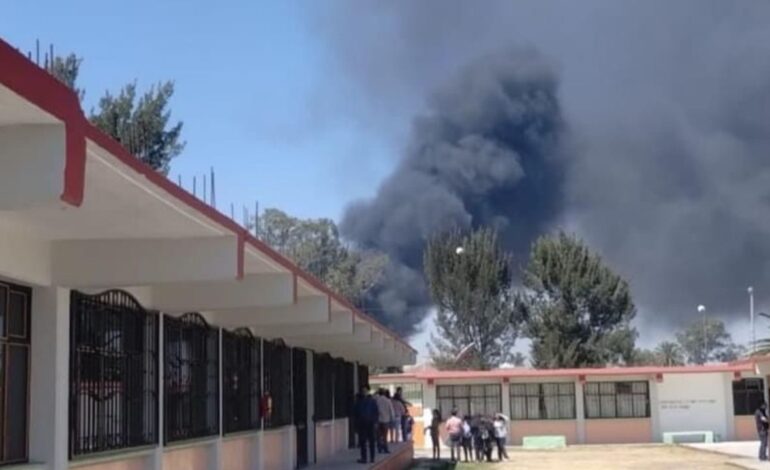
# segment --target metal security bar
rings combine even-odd
[[[352,404],[354,403],[353,370],[352,365],[342,359],[334,359],[334,416],[337,420],[352,415]]]
[[[222,391],[223,395],[224,433],[230,433],[247,430],[258,429],[260,422],[260,415],[259,411],[261,391],[261,347],[260,340],[253,336],[248,328],[241,328],[232,332],[223,330],[222,344],[223,364],[223,376]]]
[[[158,314],[146,311],[133,296],[123,291],[111,290],[97,295],[88,295],[73,290],[71,297],[70,410],[69,452],[70,457],[158,443]]]
[[[314,353],[313,357],[314,363],[314,421],[321,421],[331,420],[334,415],[334,405],[335,361],[329,354],[322,354]]]
[[[265,409],[264,424],[266,428],[274,428],[291,424],[292,420],[292,397],[291,393],[292,383],[292,350],[279,340],[263,342],[264,388]]]
[[[29,376],[30,348],[30,319],[31,289],[0,281],[0,465],[28,461]]]
[[[164,441],[169,442],[219,434],[219,330],[210,326],[198,313],[188,313],[179,318],[164,316]]]

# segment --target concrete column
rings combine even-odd
[[[431,423],[432,417],[432,412],[437,406],[437,401],[436,388],[435,384],[429,384],[426,382],[423,388],[423,414],[422,418],[423,424],[423,429],[427,429]],[[424,449],[432,449],[432,441],[428,432],[424,441]],[[415,420],[420,418],[415,417]]]
[[[510,404],[510,385],[508,381],[504,380],[501,385],[501,408],[500,412],[509,417],[511,413]]]
[[[731,441],[735,438],[734,406],[733,391],[733,376],[729,373],[723,373],[722,377],[724,384],[725,421],[726,425],[726,435],[721,437],[722,440]]]
[[[223,466],[223,442],[222,438],[223,432],[223,392],[222,388],[223,370],[223,336],[222,331],[221,327],[218,331],[218,411],[219,433],[218,439],[212,444],[210,463],[209,467],[213,470],[222,470]]]
[[[154,470],[162,470],[163,464],[164,440],[164,431],[165,427],[164,420],[165,401],[164,390],[164,369],[165,363],[164,340],[164,315],[161,313],[158,320],[158,333],[159,343],[157,347],[158,357],[158,411],[158,446],[153,453],[151,460],[151,468]]]
[[[29,447],[30,461],[46,463],[49,470],[65,470],[68,466],[68,418],[70,340],[70,290],[54,287],[33,288],[31,303],[30,412]]]
[[[662,441],[662,436],[660,426],[660,412],[658,392],[658,384],[656,379],[648,380],[649,394],[649,402],[652,433],[651,439],[653,443]]]
[[[314,407],[314,365],[312,352],[307,351],[307,395],[308,419],[307,423],[308,447],[308,460],[309,464],[313,464],[315,461],[315,425],[314,416],[315,412]]]
[[[579,444],[583,444],[586,442],[585,421],[585,416],[584,387],[579,380],[575,380],[575,396],[576,404],[575,402],[577,440]]]

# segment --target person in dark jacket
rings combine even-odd
[[[767,461],[768,429],[768,425],[767,408],[766,403],[763,402],[755,412],[755,422],[760,442],[759,451],[759,461]]]
[[[378,420],[378,409],[377,404],[369,392],[369,388],[365,386],[358,395],[354,407],[354,420],[359,441],[360,451],[360,456],[359,463],[374,462],[375,456],[375,430]],[[369,457],[367,460],[367,447],[369,450]]]

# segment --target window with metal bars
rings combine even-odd
[[[223,371],[222,382],[223,404],[223,424],[225,433],[257,429],[260,424],[261,370],[261,342],[246,328],[241,328],[231,332],[223,330],[222,337]]]
[[[365,365],[358,365],[358,388],[357,393],[363,386],[370,386],[369,381],[369,367]]]
[[[733,395],[734,415],[753,415],[759,407],[764,401],[764,381],[760,378],[747,378],[734,381],[732,385]]]
[[[165,442],[170,442],[219,434],[219,330],[209,325],[202,316],[196,313],[188,313],[179,318],[164,316],[164,436]]]
[[[264,417],[264,424],[266,428],[274,428],[291,424],[292,418],[292,404],[293,398],[291,393],[292,385],[292,349],[279,340],[263,342],[264,386],[264,393],[270,402],[269,411]]]
[[[459,416],[472,415],[493,416],[501,411],[501,388],[499,384],[476,384],[472,385],[439,385],[436,390],[438,407],[443,417],[447,417],[453,410],[457,410]]]
[[[352,414],[352,406],[354,402],[353,365],[343,359],[335,359],[334,378],[334,417],[338,419],[346,418]]]
[[[649,394],[648,382],[644,381],[626,382],[587,382],[584,388],[585,418],[633,418],[650,417]]]
[[[518,420],[575,419],[575,390],[574,383],[530,383],[524,384],[516,383],[510,385],[510,418]]]
[[[334,400],[335,370],[336,364],[334,359],[328,354],[322,354],[314,353],[313,357],[314,361],[314,421],[324,421],[331,420],[334,416]]]
[[[128,292],[112,290],[96,295],[88,295],[74,290],[71,294],[71,319],[69,452],[71,457],[158,443],[158,314],[146,311]]]

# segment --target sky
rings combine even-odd
[[[466,116],[491,124],[472,100],[494,110],[499,100],[516,107],[521,97],[488,94],[467,84],[528,83],[533,77],[501,67],[485,75],[486,57],[527,57],[556,84],[557,117],[565,124],[556,137],[559,199],[536,226],[574,230],[630,281],[639,311],[640,345],[649,346],[696,317],[696,305],[706,303],[709,313],[725,319],[737,341],[749,339],[746,286],[754,284],[758,311],[770,311],[770,137],[770,3],[761,0],[631,1],[406,1],[326,0],[312,1],[131,1],[3,1],[0,37],[23,50],[34,50],[36,39],[60,53],[74,52],[83,58],[79,83],[86,91],[86,111],[103,93],[136,79],[140,89],[162,80],[176,81],[172,118],[182,120],[187,147],[171,165],[170,178],[181,176],[187,189],[213,166],[217,177],[217,204],[224,213],[234,202],[238,218],[242,206],[277,207],[299,217],[330,217],[341,222],[354,242],[385,250],[409,272],[419,237],[399,238],[404,226],[418,226],[437,210],[428,204],[405,217],[402,208],[419,189],[398,184],[425,156],[414,148],[436,139],[414,122],[458,125],[474,137],[491,130]],[[504,220],[516,235],[515,256],[530,240],[515,229],[529,223],[508,214],[533,202],[513,191],[508,205],[470,210],[469,195],[441,187],[463,202],[472,225],[482,215]],[[366,231],[368,219],[397,221],[386,242]],[[423,332],[413,341],[421,350],[429,333],[430,309],[416,299]],[[347,205],[363,198],[370,203],[352,217]],[[521,158],[516,142],[508,154]],[[509,189],[527,178],[502,183]],[[397,292],[410,278],[391,287]]]
[[[216,173],[217,205],[226,213],[233,202],[239,215],[243,206],[277,207],[298,216],[339,218],[347,201],[369,195],[392,163],[390,144],[379,134],[333,110],[336,106],[347,107],[350,103],[329,101],[326,97],[344,91],[344,81],[309,28],[300,2],[278,2],[134,1],[129,4],[98,1],[33,1],[4,1],[0,24],[0,37],[23,51],[34,51],[37,39],[44,49],[52,43],[57,54],[73,52],[83,58],[79,82],[86,91],[84,108],[87,112],[106,90],[114,91],[135,79],[141,89],[163,80],[175,80],[175,94],[171,104],[172,118],[184,121],[183,136],[187,143],[183,154],[172,162],[169,177],[175,180],[181,174],[184,186],[191,188],[194,174],[200,179],[213,166]]]

